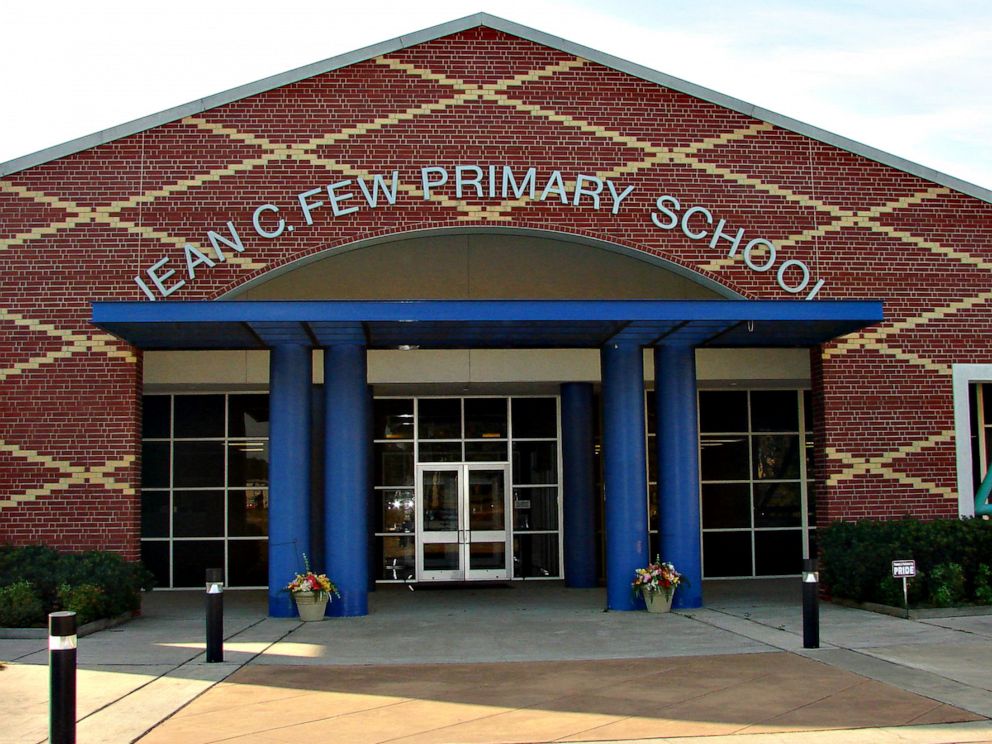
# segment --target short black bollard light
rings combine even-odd
[[[224,661],[223,652],[223,569],[217,568],[206,569],[206,663],[218,663]]]
[[[819,648],[819,613],[818,598],[819,592],[817,562],[815,559],[804,559],[802,576],[803,586],[803,648]]]
[[[49,613],[50,716],[49,737],[51,744],[74,744],[76,740],[76,677],[77,621],[76,611],[61,611]]]

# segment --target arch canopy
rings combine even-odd
[[[541,348],[599,348],[612,342],[648,346],[675,344],[699,347],[811,347],[884,320],[880,300],[485,300],[296,301],[96,302],[92,305],[92,324],[143,350],[266,349],[283,343],[320,347],[357,343],[370,349]]]

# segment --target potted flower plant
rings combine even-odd
[[[644,568],[636,569],[632,589],[635,595],[641,594],[649,612],[661,613],[670,611],[674,593],[680,584],[686,581],[670,562],[662,562],[657,555],[655,562],[649,564]]]
[[[311,569],[305,553],[303,557],[305,572],[297,575],[287,586],[295,601],[301,620],[306,621],[320,621],[324,619],[326,607],[332,596],[341,597],[337,587],[325,574],[316,574]]]

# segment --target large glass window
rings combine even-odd
[[[794,575],[800,572],[802,558],[810,553],[806,536],[815,525],[812,492],[812,439],[809,391],[790,390],[703,390],[698,393],[700,487],[704,575],[708,578]],[[647,408],[649,501],[652,553],[658,552],[658,494],[654,405],[654,393],[648,393]]]
[[[264,394],[180,394],[144,396],[143,403],[142,525],[142,557],[162,588],[203,587],[206,568],[224,567],[228,586],[263,587],[267,585],[268,481],[268,396]]]
[[[376,580],[388,582],[412,580],[416,574],[416,533],[415,474],[418,463],[468,462],[511,463],[512,516],[507,520],[513,534],[513,577],[561,577],[561,491],[559,459],[558,404],[557,397],[504,397],[489,396],[456,398],[376,398],[374,408],[374,525],[377,548]],[[445,555],[425,554],[424,560],[445,564]],[[481,567],[485,557],[473,553],[472,562],[475,568]]]

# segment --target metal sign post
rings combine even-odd
[[[902,579],[904,601],[904,607],[908,614],[908,579],[916,576],[916,567],[915,560],[894,560],[892,563],[892,577]]]

